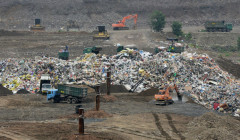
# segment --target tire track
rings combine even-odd
[[[129,129],[125,128],[117,127],[118,126],[114,126],[112,127],[100,127],[102,128],[110,130],[118,131],[121,132],[132,135],[143,137],[149,139],[160,140],[162,139],[158,139],[159,135],[155,135],[146,133],[143,133],[139,131]],[[93,129],[99,130],[99,128],[95,126],[92,126],[87,128],[91,128],[91,130],[95,130]]]
[[[185,140],[185,137],[178,131],[173,123],[172,118],[169,114],[165,114],[167,118],[168,122],[174,133],[175,133],[182,139],[180,140]]]
[[[153,116],[155,120],[155,123],[158,129],[162,135],[166,137],[166,140],[172,140],[171,136],[167,133],[165,132],[161,125],[158,115],[156,113],[152,113]]]
[[[28,136],[21,133],[16,132],[12,132],[8,130],[4,130],[0,129],[0,136],[3,136],[10,139],[15,140],[34,140],[34,138]]]

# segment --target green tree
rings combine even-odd
[[[240,37],[238,37],[237,46],[238,51],[240,51]]]
[[[181,36],[183,34],[182,29],[182,24],[180,22],[174,21],[171,27],[172,27],[172,31],[174,35],[175,34],[177,36]]]
[[[160,11],[154,11],[151,16],[151,25],[154,31],[158,32],[163,30],[164,27],[166,22],[165,21],[165,15]]]

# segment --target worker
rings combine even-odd
[[[68,52],[68,46],[66,44],[65,52]]]

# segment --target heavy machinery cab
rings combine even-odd
[[[106,29],[105,31],[105,26],[97,26],[97,30],[95,31],[94,32],[93,40],[98,39],[106,40],[110,39],[110,35],[108,33]]]
[[[156,104],[162,104],[167,105],[165,104],[173,103],[172,97],[169,95],[169,91],[171,87],[169,86],[164,90],[165,89],[160,89],[158,93],[156,95],[155,93],[154,99],[155,97]]]
[[[160,95],[164,95],[165,93],[166,92],[162,90],[158,90],[160,91],[156,94]]]
[[[31,26],[30,30],[33,31],[44,31],[45,29],[45,27],[43,26],[41,26],[41,19],[35,19],[35,25]]]

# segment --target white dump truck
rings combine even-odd
[[[41,75],[40,84],[40,93],[42,94],[46,94],[48,90],[52,89],[51,80],[50,75],[48,74],[43,74]]]

